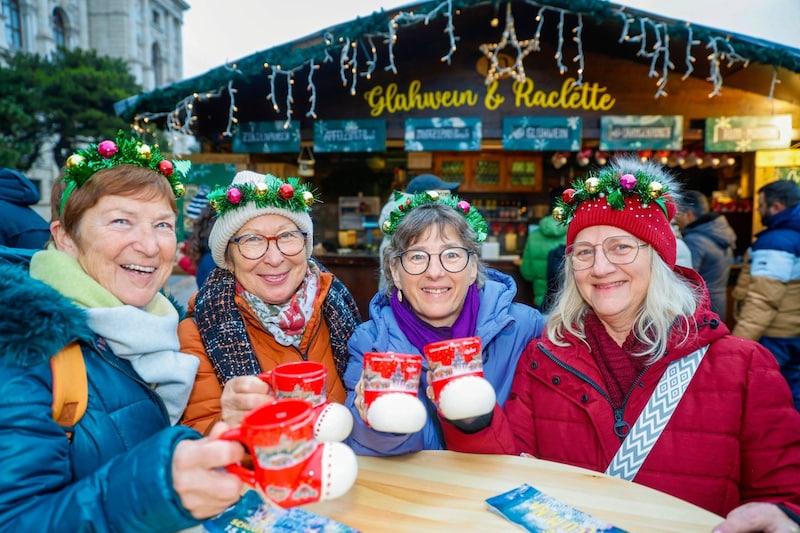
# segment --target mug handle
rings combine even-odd
[[[243,466],[239,463],[235,463],[224,466],[226,470],[240,478],[244,482],[252,486],[256,486],[256,480],[254,471]],[[218,437],[220,440],[235,441],[245,444],[242,439],[241,427],[236,427],[226,431]]]
[[[274,388],[272,380],[273,372],[272,370],[267,370],[269,371],[262,372],[257,375],[258,378],[264,382],[269,385],[271,391],[274,393]]]

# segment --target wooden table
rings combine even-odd
[[[354,488],[338,499],[304,506],[308,510],[334,519],[364,532],[471,531],[523,531],[519,527],[488,510],[485,499],[526,483],[560,500],[630,532],[708,532],[723,519],[698,507],[658,491],[596,472],[548,461],[512,456],[469,454],[446,451],[423,451],[415,454],[384,458],[359,456],[359,473]]]

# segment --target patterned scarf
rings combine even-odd
[[[194,318],[207,354],[222,385],[234,377],[244,375],[255,375],[263,371],[253,351],[244,320],[235,303],[236,283],[234,275],[230,271],[214,268],[196,296]],[[322,312],[330,333],[330,341],[337,372],[343,378],[349,357],[347,342],[361,319],[357,305],[352,296],[339,279],[335,276],[323,303]],[[310,262],[322,272],[329,272],[312,258]]]
[[[243,289],[240,293],[253,310],[259,320],[268,332],[272,334],[277,342],[281,345],[299,347],[307,322],[314,312],[314,304],[319,293],[319,280],[320,270],[309,263],[304,279],[297,291],[287,303],[281,305],[269,304],[257,296]]]
[[[468,289],[462,310],[452,327],[435,327],[420,319],[407,301],[400,302],[397,296],[398,292],[395,288],[390,301],[391,308],[400,329],[421,354],[425,345],[434,342],[445,340],[474,336],[477,324],[477,317],[480,304],[477,286],[474,282]]]

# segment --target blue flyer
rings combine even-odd
[[[530,532],[537,533],[626,533],[625,531],[550,496],[527,484],[524,484],[509,491],[487,499],[490,509]]]
[[[285,509],[269,502],[265,502],[257,492],[250,490],[242,496],[239,502],[218,516],[203,523],[204,530],[209,533],[358,533],[358,531],[324,516],[315,514],[298,507]]]

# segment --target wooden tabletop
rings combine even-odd
[[[304,506],[310,511],[329,517],[366,533],[398,531],[408,532],[427,531],[443,532],[448,531],[522,531],[519,527],[488,510],[486,499],[526,483],[572,506],[630,532],[708,532],[723,519],[698,507],[658,491],[592,471],[552,462],[513,456],[469,454],[446,451],[424,451],[403,456],[382,458],[359,456],[359,471],[357,481],[348,493],[338,499]]]

